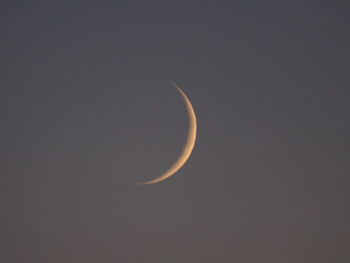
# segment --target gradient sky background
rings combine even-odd
[[[350,164],[349,160],[350,146],[350,74],[350,8],[339,1],[274,1],[235,1],[222,5],[213,1],[181,2],[146,1],[142,4],[117,1],[55,1],[2,1],[0,5],[0,124],[0,262],[13,263],[87,263],[104,262],[201,263],[226,262],[249,263],[311,263],[348,263],[350,259]],[[187,125],[186,109],[181,97],[169,81],[177,83],[189,96],[197,113],[199,131],[197,143],[189,162],[172,178],[159,184],[140,187],[134,183],[157,177],[175,161],[185,141]]]

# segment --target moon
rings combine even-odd
[[[186,143],[179,157],[175,163],[166,171],[160,176],[156,178],[149,181],[143,182],[137,184],[141,184],[145,185],[158,183],[170,177],[176,173],[186,162],[189,158],[191,154],[195,144],[197,131],[197,124],[195,112],[191,103],[189,99],[183,91],[176,84],[172,83],[174,87],[178,90],[182,97],[186,105],[188,116],[189,124],[189,128],[188,130]]]

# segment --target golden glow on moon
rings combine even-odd
[[[189,128],[187,136],[187,140],[186,144],[181,153],[180,156],[176,162],[164,173],[159,177],[149,181],[137,184],[152,184],[160,182],[170,177],[176,173],[186,162],[189,158],[194,147],[196,138],[197,128],[196,116],[192,105],[190,101],[186,95],[177,85],[173,83],[173,84],[178,90],[182,96],[185,102],[187,109],[189,120]]]

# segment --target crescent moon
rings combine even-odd
[[[183,98],[186,105],[188,116],[189,124],[189,128],[188,130],[186,143],[179,157],[175,163],[165,172],[160,176],[152,180],[137,184],[151,184],[158,183],[170,177],[176,173],[186,162],[189,158],[191,154],[195,144],[197,131],[197,124],[195,112],[191,103],[189,99],[186,95],[176,84],[172,83],[177,90],[179,91]]]

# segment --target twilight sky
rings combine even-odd
[[[258,263],[348,263],[350,259],[350,120],[350,50],[350,7],[340,1],[232,1],[223,5],[213,1],[181,2],[147,1],[54,1],[1,1],[0,9],[0,262],[13,263],[138,263],[210,263],[217,262]],[[134,184],[160,176],[177,158],[185,142],[187,129],[186,108],[177,90],[170,84],[176,82],[191,99],[198,118],[197,144],[189,161],[176,175],[159,184],[143,186]]]

